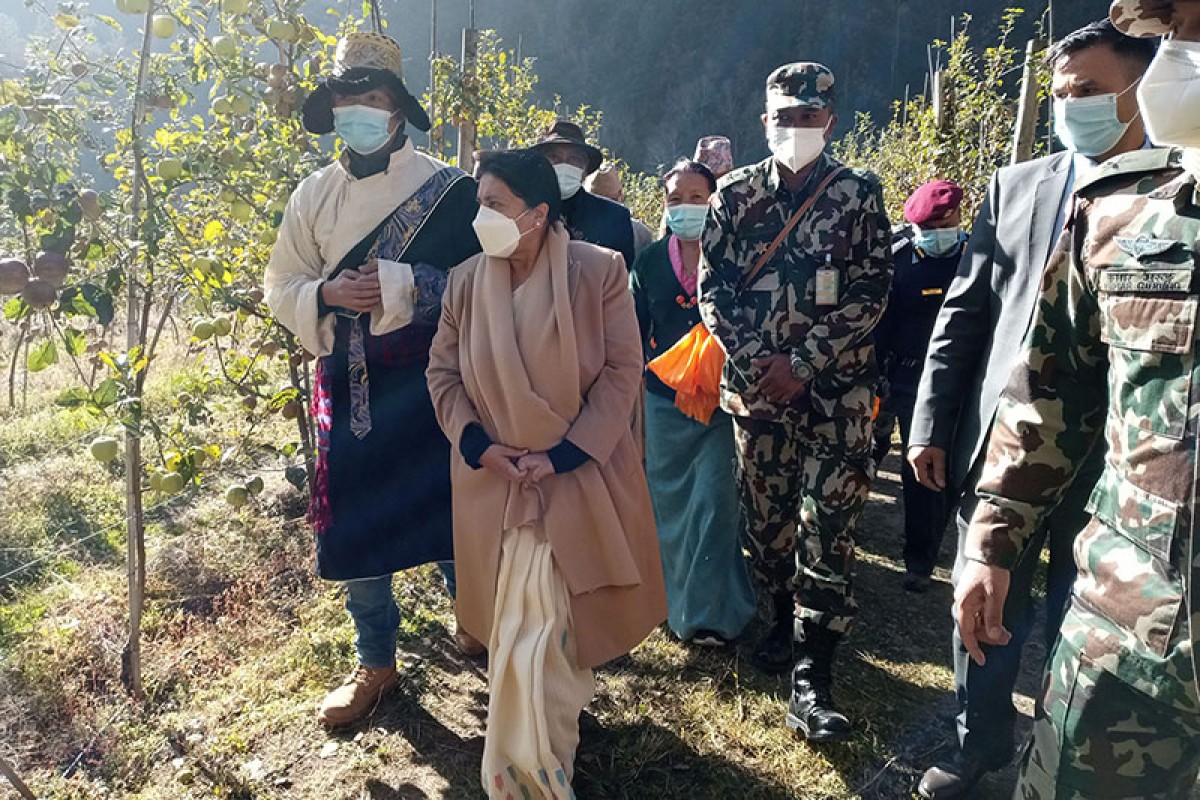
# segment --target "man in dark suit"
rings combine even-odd
[[[955,566],[956,579],[962,568],[962,542],[977,501],[975,490],[983,450],[1000,395],[1019,352],[1038,296],[1043,268],[1065,220],[1075,180],[1098,163],[1147,144],[1136,103],[1135,87],[1153,55],[1153,45],[1120,34],[1107,19],[1072,33],[1055,44],[1046,59],[1053,72],[1055,131],[1068,151],[999,170],[992,179],[961,264],[940,311],[924,365],[909,440],[908,459],[923,486],[961,495],[958,514],[959,556]],[[926,771],[917,790],[931,800],[965,796],[986,772],[1000,768],[1011,760],[1016,712],[1010,696],[1020,667],[1020,651],[1032,627],[1031,583],[1044,545],[1049,544],[1050,560],[1046,598],[1046,639],[1054,642],[1075,573],[1071,545],[1088,518],[1083,507],[1099,473],[1103,453],[1095,453],[1014,569],[1003,624],[1014,635],[1007,645],[988,648],[984,667],[971,662],[955,629],[954,654],[956,687],[960,708],[957,723],[960,747],[949,758]]]
[[[616,250],[622,254],[627,268],[631,267],[635,256],[635,242],[630,212],[625,206],[582,188],[583,180],[601,166],[603,155],[601,151],[587,142],[579,126],[567,120],[559,120],[547,130],[533,147],[544,155],[554,166],[563,200],[562,211],[563,221],[572,238]]]

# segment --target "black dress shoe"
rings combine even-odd
[[[1004,757],[999,756],[990,758],[968,755],[956,749],[952,756],[930,768],[923,775],[918,786],[918,794],[926,800],[945,800],[949,798],[967,797],[978,782],[989,772],[1001,769],[1011,761],[1011,755]]]

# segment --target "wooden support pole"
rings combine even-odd
[[[932,75],[932,88],[931,93],[933,100],[933,110],[936,130],[943,131],[948,127],[952,114],[952,99],[946,79],[944,70],[938,69]]]
[[[20,796],[25,800],[38,800],[33,793],[17,774],[15,770],[9,762],[0,756],[0,775],[4,776]]]
[[[461,66],[463,78],[464,91],[468,96],[468,108],[476,93],[475,78],[479,33],[475,28],[463,28]],[[476,142],[476,134],[475,121],[469,116],[470,110],[459,125],[457,145],[458,167],[468,173],[472,173],[474,169],[474,153]]]
[[[1027,44],[1022,76],[1010,163],[1015,164],[1029,161],[1032,157],[1039,113],[1039,107],[1036,59],[1043,48],[1043,43],[1039,40],[1029,40]]]

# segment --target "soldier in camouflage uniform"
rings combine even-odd
[[[1197,312],[1200,302],[1197,249],[1200,245],[1200,106],[1195,99],[1200,90],[1200,1],[1117,0],[1110,9],[1113,22],[1128,35],[1149,36],[1171,33],[1138,87],[1139,105],[1151,139],[1184,149],[1142,150],[1109,160],[1076,187],[1076,208],[1044,277],[1042,296],[1020,361],[1001,400],[978,490],[981,497],[966,541],[969,564],[956,591],[956,612],[965,646],[981,662],[979,643],[1003,643],[1008,635],[1000,622],[1010,567],[1098,439],[1107,447],[1105,469],[1087,505],[1093,517],[1074,545],[1079,576],[1045,678],[1040,711],[1015,795],[1026,800],[1187,797],[1200,769],[1200,701],[1195,654],[1200,621],[1195,605],[1200,553],[1196,552],[1200,417]]]
[[[841,738],[850,733],[850,722],[836,710],[831,695],[833,654],[839,639],[850,630],[857,610],[852,589],[855,548],[852,532],[867,497],[872,403],[877,370],[869,334],[882,313],[891,282],[890,230],[877,177],[847,168],[822,152],[836,119],[833,109],[834,74],[818,63],[795,63],[778,68],[768,77],[765,124],[774,157],[725,175],[713,200],[702,242],[699,305],[704,321],[728,354],[721,386],[721,406],[734,417],[745,542],[752,554],[755,576],[774,602],[775,624],[755,651],[755,663],[777,672],[793,665],[793,636],[799,641],[787,724],[813,740]],[[758,260],[810,197],[812,205],[757,274],[746,281]]]

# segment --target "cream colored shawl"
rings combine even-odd
[[[562,224],[557,222],[549,231],[532,273],[514,294],[511,268],[506,260],[485,256],[476,273],[471,304],[474,320],[465,349],[471,354],[463,372],[463,382],[481,416],[492,423],[497,440],[508,446],[541,453],[562,442],[581,405],[577,347],[570,299],[568,271],[569,236]],[[543,498],[535,485],[525,484],[511,488],[502,526],[506,529],[541,521]]]

